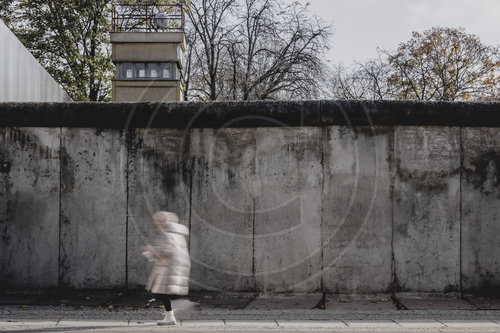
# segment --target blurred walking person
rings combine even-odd
[[[177,296],[188,295],[189,289],[189,280],[191,263],[185,236],[189,236],[189,229],[185,226],[179,223],[178,216],[174,213],[161,211],[153,214],[153,221],[157,229],[157,233],[153,245],[141,247],[142,253],[147,259],[154,262],[154,267],[148,280],[146,288],[157,299],[161,301],[165,308],[165,315],[164,319],[157,322],[158,325],[175,325],[176,321],[172,307],[171,300]]]

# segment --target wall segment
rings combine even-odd
[[[487,292],[499,288],[500,246],[495,238],[500,224],[498,185],[499,171],[500,104],[308,101],[304,102],[206,103],[108,103],[0,104],[1,126],[0,231],[2,239],[0,280],[5,288],[48,287],[92,288],[141,288],[151,267],[142,259],[138,248],[152,237],[151,213],[162,208],[176,211],[192,232],[189,241],[192,260],[192,290],[262,291],[267,292],[314,291],[347,293],[408,292]]]

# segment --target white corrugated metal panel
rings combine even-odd
[[[64,90],[48,73],[38,62],[1,20],[0,22],[0,102],[48,102],[71,101],[70,97]]]

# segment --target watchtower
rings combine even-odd
[[[185,48],[185,41],[184,26],[185,22],[183,0],[175,1],[152,0],[135,2],[112,2],[112,29],[110,38],[112,45],[112,60],[116,67],[116,76],[112,84],[112,99],[117,102],[132,101],[182,101],[184,94],[184,86],[180,73],[183,66],[183,52]]]

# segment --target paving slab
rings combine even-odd
[[[396,310],[396,307],[389,296],[381,295],[383,296],[372,297],[354,298],[346,296],[330,295],[326,295],[326,306],[325,310],[335,311],[340,310],[370,311],[381,311]]]
[[[455,328],[495,328],[499,330],[500,332],[500,325],[492,321],[488,320],[441,320],[442,323],[448,327]]]
[[[434,319],[425,319],[423,320],[395,320],[395,322],[399,325],[404,328],[417,329],[422,328],[420,329],[431,328],[440,328],[445,326],[444,324]]]
[[[156,320],[129,320],[128,322],[128,326],[131,327],[149,327],[151,326],[156,327],[158,326],[156,322],[158,321]],[[160,320],[161,318],[157,319]]]
[[[398,324],[391,320],[348,320],[350,321],[346,321],[347,326],[351,328],[361,329],[380,328],[388,328],[392,329],[401,328]]]
[[[255,298],[254,293],[211,293],[203,294],[195,294],[191,297],[191,301],[199,303],[199,308],[204,310],[211,309],[240,309],[244,308]]]
[[[225,324],[224,320],[182,320],[181,322],[181,326],[185,328],[222,328],[226,325]]]
[[[280,327],[289,328],[330,328],[334,329],[341,328],[347,328],[347,325],[343,321],[339,320],[278,320],[277,322]]]
[[[244,308],[246,309],[311,309],[315,307],[322,298],[322,294],[316,293],[314,294],[302,295],[298,296],[294,295],[263,295],[256,298]]]
[[[35,327],[55,327],[57,324],[59,320],[40,320],[38,319],[34,320],[25,319],[21,320],[0,320],[0,330],[5,329],[12,328]]]
[[[127,293],[119,294],[114,298],[112,300],[113,304],[123,306],[135,307],[140,306],[148,306],[146,305],[153,306],[160,305],[159,301],[149,302],[153,297],[150,293],[146,292],[135,292],[131,293],[125,292]]]
[[[119,320],[115,321],[107,320],[70,320],[62,319],[57,323],[57,327],[93,327],[97,328],[102,327],[123,327],[128,326],[129,322],[128,320]]]
[[[408,310],[474,310],[477,308],[468,302],[462,299],[454,298],[442,297],[433,297],[431,298],[398,298],[401,304],[405,306]]]
[[[470,297],[472,298],[467,298],[467,301],[476,307],[481,310],[500,310],[500,299],[494,299],[482,297]]]
[[[277,322],[274,320],[226,320],[225,322],[226,326],[231,327],[245,327],[249,328],[260,327],[273,328],[278,326]]]

